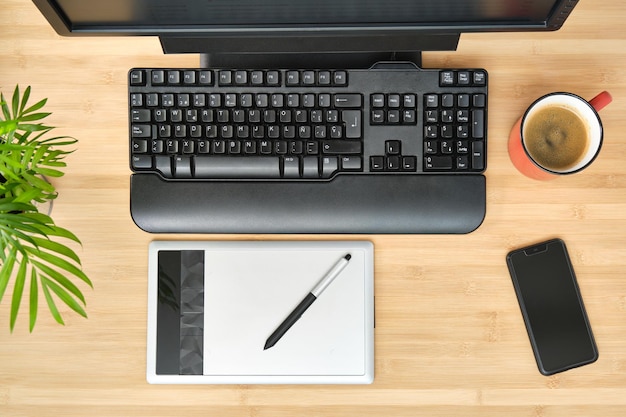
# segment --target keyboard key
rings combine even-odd
[[[337,86],[345,86],[348,84],[347,73],[348,72],[342,71],[335,71],[333,75],[333,84]]]
[[[235,72],[235,75],[234,80],[236,85],[247,85],[248,81],[248,75],[247,71],[239,70]]]
[[[143,106],[143,94],[137,93],[132,93],[130,97],[130,103],[132,107],[139,107]]]
[[[424,142],[424,153],[427,154],[431,154],[429,155],[436,154],[438,151],[438,142],[435,140],[428,140]]]
[[[155,107],[159,105],[159,95],[155,93],[148,93],[150,94],[146,94],[146,105],[149,107]]]
[[[268,86],[276,86],[280,85],[280,76],[278,71],[270,70],[272,71],[267,71],[266,76],[266,82]]]
[[[304,71],[302,74],[302,84],[306,86],[312,86],[316,84],[316,76],[314,71]]]
[[[362,134],[362,114],[360,110],[347,110],[342,112],[342,121],[345,125],[345,138],[352,139],[361,138]]]
[[[458,73],[458,77],[457,82],[459,86],[467,86],[471,84],[472,80],[470,77],[470,72],[468,71],[459,71]]]
[[[362,98],[361,94],[334,94],[334,106],[337,108],[360,108],[362,105]]]
[[[376,125],[380,125],[384,123],[385,123],[385,111],[383,110],[372,110],[371,124]]]
[[[318,84],[321,86],[326,86],[330,85],[332,81],[331,79],[331,75],[330,71],[320,71],[318,74]]]
[[[390,94],[387,99],[387,104],[389,108],[400,108],[400,95],[398,94]]]
[[[370,167],[371,171],[383,171],[385,167],[384,162],[384,156],[371,156],[370,159]]]
[[[146,82],[145,77],[145,71],[141,70],[132,70],[130,74],[130,85],[137,86],[141,86],[145,85]]]
[[[397,140],[389,140],[385,142],[385,153],[388,155],[400,155],[401,151],[401,142]]]
[[[200,70],[199,73],[198,78],[200,86],[201,85],[205,85],[205,86],[214,84],[213,83],[213,75],[212,71],[208,70]]]
[[[465,154],[469,153],[468,142],[467,140],[460,140],[456,142],[456,152],[461,154]]]
[[[194,156],[195,170],[195,178],[280,178],[280,157],[248,156]]]
[[[165,76],[165,71],[161,70],[153,70],[151,73],[151,83],[154,85],[161,85],[165,84],[166,79]]]
[[[152,131],[151,126],[149,125],[142,124],[142,125],[141,125],[136,124],[132,125],[132,137],[135,138],[149,138],[153,135],[151,133]]]
[[[233,76],[232,71],[226,70],[221,70],[223,71],[219,71],[219,85],[222,86],[229,86],[233,84]]]
[[[192,85],[196,84],[196,73],[197,72],[188,70],[183,72],[183,83],[186,85]]]
[[[465,170],[469,169],[469,161],[467,156],[460,156],[458,157],[457,158],[457,164],[456,168],[459,170]]]
[[[322,169],[321,174],[322,178],[330,178],[339,168],[338,157],[322,157]]]
[[[132,109],[131,112],[131,121],[135,123],[137,123],[150,122],[151,118],[151,114],[150,110],[144,109]]]
[[[316,157],[309,156],[303,158],[303,166],[302,177],[310,179],[319,178],[319,171],[318,158]]]
[[[438,95],[434,94],[429,94],[425,96],[426,107],[429,108],[435,108],[439,106],[439,99]]]
[[[472,143],[472,168],[475,169],[480,170],[484,169],[484,145],[482,141],[476,141]]]
[[[154,156],[155,164],[155,169],[161,173],[164,177],[169,178],[173,178],[172,163],[172,158],[168,156]]]
[[[456,72],[447,70],[445,71],[441,71],[440,74],[440,86],[444,87],[447,86],[452,86],[454,85],[456,81],[455,73]]]
[[[134,139],[132,142],[132,149],[133,153],[138,154],[140,154],[147,153],[148,149],[148,141],[145,139]]]
[[[251,85],[256,86],[260,86],[264,84],[264,76],[263,71],[259,71],[257,70],[252,72],[250,76],[250,81]]]
[[[392,171],[396,171],[400,169],[401,160],[399,156],[395,155],[390,156],[386,157],[386,169]]]
[[[486,84],[486,73],[483,71],[475,71],[473,74],[473,84],[477,86],[485,86]]]
[[[412,172],[416,171],[417,160],[417,156],[405,156],[403,157],[402,158],[402,169],[405,171],[412,171]]]
[[[131,159],[133,169],[151,169],[152,167],[152,157],[148,155],[133,155]]]
[[[400,112],[397,110],[389,110],[387,113],[387,122],[390,124],[399,124],[401,120],[400,117]]]
[[[486,96],[483,94],[474,94],[472,97],[474,107],[485,107],[486,103]]]
[[[181,79],[180,72],[181,71],[171,70],[167,72],[167,80],[168,84],[173,85],[177,85],[181,83]]]
[[[286,85],[289,86],[298,86],[300,83],[300,73],[297,71],[288,71],[286,75]]]
[[[192,178],[191,163],[191,157],[181,156],[175,156],[174,159],[174,174],[176,178],[180,178],[187,179]]]
[[[475,138],[484,138],[484,110],[472,110],[472,136]]]
[[[298,157],[289,156],[283,159],[283,178],[300,178],[301,174],[300,173],[300,162]]]
[[[405,124],[415,124],[417,121],[417,116],[415,111],[413,110],[404,110],[403,114],[402,115],[402,123]]]
[[[405,108],[414,108],[417,106],[416,95],[414,94],[405,94],[403,97],[403,104]]]
[[[358,171],[362,170],[362,158],[359,156],[342,156],[341,159],[341,167],[343,170]]]
[[[452,169],[452,157],[446,156],[427,156],[425,159],[425,165],[427,169],[438,170],[448,170]]]
[[[333,154],[337,155],[344,154],[360,154],[362,149],[362,145],[360,141],[354,140],[326,140],[322,142],[322,152],[325,154]]]

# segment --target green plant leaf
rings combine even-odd
[[[41,277],[42,286],[44,285],[55,293],[61,301],[62,301],[73,310],[80,315],[84,317],[88,317],[85,311],[79,303],[66,291],[60,286],[54,282],[44,277]]]
[[[19,212],[33,210],[34,206],[30,204],[22,202],[16,202],[12,201],[8,202],[4,202],[0,198],[0,216],[2,213]]]
[[[80,300],[84,304],[86,303],[83,295],[79,289],[67,278],[57,271],[51,268],[46,265],[34,260],[32,262],[34,266],[35,266],[49,278],[57,282]]]
[[[22,122],[29,122],[34,121],[41,120],[49,116],[52,113],[31,113],[33,114],[25,115],[21,115],[19,119],[21,123]]]
[[[51,314],[57,323],[64,325],[64,322],[53,299],[43,277],[41,283],[42,290],[43,292]]]
[[[8,133],[17,129],[17,122],[13,120],[7,120],[3,121],[0,121],[0,135],[4,135]]]
[[[48,228],[46,232],[48,236],[56,236],[65,238],[71,240],[80,244],[81,242],[73,233],[66,229],[53,224],[48,227]]]
[[[1,222],[0,227],[4,226],[8,233],[11,229],[19,231],[24,231],[32,233],[43,234],[40,228],[33,226],[33,223],[27,223],[22,220],[22,216],[16,213],[11,214],[4,214],[0,215],[0,219],[2,219],[2,224]],[[26,240],[30,243],[35,244],[30,238],[24,240]],[[24,239],[23,235],[18,237]]]
[[[18,123],[17,129],[24,130],[22,131],[33,133],[31,132],[46,131],[50,130],[50,128],[51,127],[40,124],[33,124],[27,123],[29,124]]]
[[[23,94],[19,111],[19,115],[20,114],[26,113],[24,111],[24,107],[25,107],[30,97],[31,88],[32,87],[28,86],[27,87]]]
[[[22,258],[18,271],[15,277],[15,280],[11,305],[10,322],[10,331],[13,331],[18,314],[26,278],[27,267],[28,265],[26,259]]]
[[[44,180],[37,176],[27,173],[29,172],[24,172],[21,176],[28,181],[31,186],[41,191],[49,193],[55,193],[55,187],[48,182]]]
[[[47,102],[47,98],[44,98],[37,103],[27,109],[22,111],[23,114],[28,114],[38,110],[44,107]]]
[[[47,249],[53,251],[62,255],[74,261],[80,266],[81,262],[78,256],[73,250],[66,246],[57,242],[55,242],[49,239],[45,239],[41,238],[33,237],[33,239],[38,247]]]
[[[12,109],[14,117],[17,117],[19,113],[20,94],[19,85],[17,85],[14,91],[12,99]]]
[[[27,250],[32,254],[36,254],[36,258],[37,257],[49,263],[54,266],[62,269],[79,278],[90,286],[92,286],[92,284],[88,277],[78,268],[74,265],[64,259],[53,254],[42,251],[33,252],[27,248]],[[42,267],[44,265],[37,262],[38,267]],[[33,264],[35,264],[36,260],[32,260]]]
[[[35,269],[32,269],[31,273],[30,292],[29,315],[29,331],[32,332],[34,328],[36,322],[38,310],[38,292],[37,273]]]
[[[14,248],[23,255],[26,255],[26,251],[19,239],[23,240],[27,242],[32,241],[31,237],[21,232],[4,225],[0,225],[0,232],[2,232],[3,242],[7,247],[12,247]],[[12,236],[15,235],[16,239]]]
[[[17,249],[13,246],[9,251],[8,255],[5,262],[0,269],[0,301],[1,301],[5,292],[15,264],[17,255]]]
[[[33,224],[40,225],[45,228],[49,228],[49,226],[54,224],[54,223],[50,216],[42,213],[37,212],[35,207],[34,211],[25,212],[20,215],[32,220]]]
[[[67,136],[58,136],[45,139],[41,139],[41,143],[51,146],[56,146],[54,147],[63,146],[68,146],[76,144],[78,142],[77,139]],[[73,150],[66,151],[58,149],[56,150],[63,153],[68,153],[68,154],[73,152]]]
[[[5,120],[9,120],[12,119],[8,105],[3,94],[0,93],[0,105]]]

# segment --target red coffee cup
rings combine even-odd
[[[603,128],[598,112],[613,100],[608,91],[604,91],[588,101],[572,93],[561,92],[551,93],[537,99],[526,111],[513,127],[509,136],[508,149],[510,158],[514,166],[523,174],[536,180],[547,180],[581,171],[591,164],[598,154],[602,145],[603,137]]]

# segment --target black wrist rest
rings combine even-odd
[[[478,228],[484,219],[486,207],[486,183],[484,175],[339,175],[330,182],[214,181],[166,181],[156,174],[132,174],[131,179],[131,216],[139,228],[151,233],[235,233],[416,234],[468,233]]]

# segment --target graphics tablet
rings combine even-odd
[[[147,378],[149,383],[192,384],[366,384],[374,380],[374,344],[373,244],[365,241],[156,241],[151,243],[149,251],[149,276]],[[272,333],[341,258],[350,253],[350,260],[345,267],[273,347],[264,350],[265,342]]]

